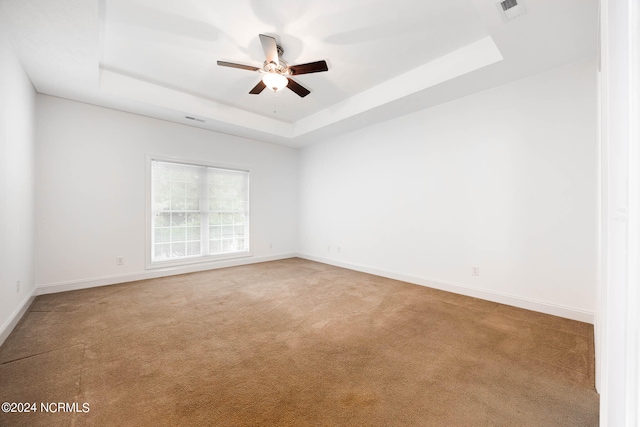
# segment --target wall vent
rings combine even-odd
[[[206,120],[198,118],[191,116],[185,116],[186,119],[202,123],[206,122],[204,121]]]
[[[497,8],[504,22],[514,19],[517,17],[526,13],[526,10],[523,3],[524,0],[503,0],[496,3]]]

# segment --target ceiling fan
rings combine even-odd
[[[267,87],[275,92],[287,87],[301,97],[307,96],[310,91],[292,79],[291,76],[328,71],[327,63],[323,60],[299,65],[290,65],[285,61],[281,57],[284,52],[283,48],[277,44],[275,38],[261,34],[259,36],[265,54],[266,60],[261,68],[252,66],[222,61],[218,61],[216,65],[253,71],[263,74],[261,81],[248,93],[253,94],[259,94]]]

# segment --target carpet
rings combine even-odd
[[[0,413],[1,426],[389,426],[597,426],[599,397],[594,388],[593,325],[582,323],[296,258],[277,261],[42,296],[38,296],[0,350],[0,402],[36,403],[35,413]]]

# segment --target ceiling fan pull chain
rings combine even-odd
[[[274,114],[278,113],[277,112],[277,102],[278,94],[276,90],[274,93]]]

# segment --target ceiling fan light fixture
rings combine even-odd
[[[280,74],[270,72],[265,74],[262,78],[263,83],[270,89],[276,92],[286,87],[288,83],[288,78]]]

